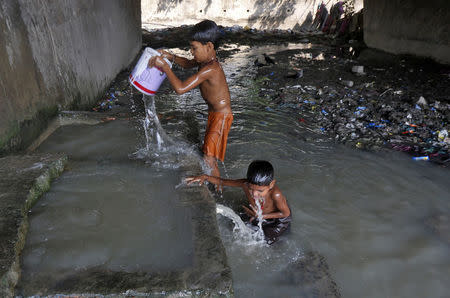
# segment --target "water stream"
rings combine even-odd
[[[293,220],[290,233],[273,246],[248,245],[249,241],[241,240],[235,224],[230,224],[230,219],[219,215],[218,219],[233,274],[235,297],[297,297],[299,288],[282,280],[293,271],[292,265],[303,258],[307,251],[314,251],[324,256],[330,268],[330,274],[336,282],[343,297],[446,297],[450,289],[448,278],[450,274],[450,250],[448,244],[434,233],[427,223],[440,214],[450,214],[450,187],[448,170],[427,163],[413,162],[409,156],[396,152],[371,152],[354,149],[338,144],[322,133],[312,122],[297,120],[306,116],[288,108],[276,108],[252,93],[255,84],[253,63],[255,54],[268,53],[288,49],[312,48],[314,44],[255,47],[242,47],[231,57],[222,62],[229,83],[235,117],[229,137],[225,164],[229,178],[243,178],[250,162],[255,159],[269,160],[274,166],[277,183],[287,199],[292,211]],[[167,95],[167,100],[160,103],[161,109],[194,110],[203,136],[202,123],[206,122],[206,109],[199,94],[195,92],[181,96]],[[240,189],[225,188],[221,205],[236,206],[245,201],[245,196]]]
[[[166,149],[165,147],[174,145],[174,141],[167,135],[162,127],[158,117],[156,113],[155,102],[154,96],[150,96],[142,95],[142,101],[144,102],[145,114],[145,118],[146,119],[142,120],[146,138],[146,145],[147,153],[150,153],[150,150],[154,148],[157,151],[161,151]],[[153,146],[156,145],[156,147]]]
[[[235,117],[229,137],[225,162],[226,168],[221,167],[222,175],[232,178],[243,178],[250,162],[255,159],[269,160],[274,166],[276,183],[287,198],[293,217],[291,231],[277,243],[270,246],[261,244],[230,208],[246,201],[241,189],[224,188],[223,197],[217,206],[219,227],[232,270],[235,297],[297,297],[299,286],[283,282],[283,277],[292,272],[291,265],[302,259],[307,251],[314,251],[324,256],[343,297],[447,297],[450,290],[450,247],[426,224],[438,214],[450,214],[450,187],[448,170],[423,162],[412,162],[408,156],[397,152],[372,152],[359,150],[336,144],[311,123],[297,121],[300,116],[296,110],[267,108],[265,102],[249,93],[255,85],[252,64],[255,53],[280,50],[277,46],[242,48],[230,57],[222,61],[232,96],[232,106]],[[33,210],[31,217],[30,240],[25,250],[24,267],[31,272],[52,268],[58,273],[72,263],[82,267],[89,262],[104,264],[113,268],[124,267],[128,270],[143,268],[150,262],[156,262],[162,269],[166,266],[189,266],[192,247],[187,244],[190,235],[189,208],[177,201],[175,188],[186,186],[180,182],[187,174],[182,171],[183,165],[199,163],[198,150],[187,137],[186,129],[197,130],[202,139],[207,118],[207,109],[197,89],[181,96],[164,92],[165,86],[155,101],[146,102],[145,145],[135,127],[124,121],[116,121],[95,127],[67,127],[60,130],[38,149],[42,152],[68,151],[74,161],[72,169],[55,182],[53,188]],[[46,236],[55,229],[63,235],[64,229],[71,229],[73,242]],[[160,113],[172,112],[178,117],[166,123],[161,131],[156,111]],[[97,249],[92,255],[84,255],[78,246],[94,245]],[[71,220],[67,214],[76,210],[83,216],[82,222]],[[129,228],[136,225],[155,227],[150,235],[147,230]],[[136,159],[153,167],[151,172],[135,164]],[[153,222],[155,213],[164,213],[164,222]],[[143,257],[145,250],[152,251],[153,259],[149,261]],[[102,231],[104,239],[95,239],[94,231]],[[107,204],[109,213],[95,211]],[[54,197],[65,197],[67,201],[58,204]],[[112,242],[115,248],[105,249],[104,242]]]
[[[233,236],[240,244],[244,244],[248,246],[265,246],[266,244],[261,225],[256,231],[245,224],[236,212],[232,209],[221,204],[216,204],[216,209],[217,213],[229,219],[233,222],[234,226],[233,231]]]

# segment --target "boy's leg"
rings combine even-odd
[[[204,155],[204,160],[205,162],[211,170],[211,171],[210,175],[213,176],[221,178],[220,177],[220,170],[219,172],[217,161],[215,157],[214,156]],[[223,185],[215,185],[215,190],[220,194],[222,194],[223,187],[221,186]]]
[[[228,134],[233,119],[233,115],[229,114],[209,112],[203,147],[204,158],[205,162],[211,169],[210,175],[213,176],[220,177],[220,172],[218,168],[217,159],[222,161],[224,160],[227,141]],[[222,186],[220,185],[215,187],[220,193],[222,190]]]
[[[211,170],[210,176],[220,177],[220,170],[219,172],[217,161],[215,157],[214,156],[204,155],[204,160]]]
[[[276,219],[268,222],[269,223],[263,223],[263,229],[266,240],[268,244],[272,244],[278,240],[281,235],[290,228],[291,217],[289,216],[290,217],[280,219]]]

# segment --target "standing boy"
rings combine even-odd
[[[277,241],[279,236],[290,227],[291,217],[291,211],[283,194],[276,184],[274,177],[274,171],[273,167],[268,161],[256,160],[249,165],[247,172],[247,178],[234,180],[204,175],[186,178],[188,184],[195,182],[202,184],[207,181],[216,185],[223,186],[241,187],[245,193],[249,202],[249,207],[243,206],[245,212],[249,219],[249,222],[255,225],[257,224],[257,204],[262,208],[262,225],[265,237],[269,244]]]
[[[191,52],[194,58],[190,60],[186,58],[180,57],[164,51],[159,51],[163,54],[158,57],[152,57],[149,62],[149,67],[156,66],[163,70],[177,94],[183,94],[198,86],[200,88],[201,94],[208,106],[208,119],[203,148],[204,157],[205,161],[211,169],[211,176],[220,177],[220,174],[217,163],[217,159],[224,161],[228,134],[233,118],[230,102],[230,95],[224,72],[216,56],[216,49],[221,33],[215,22],[208,20],[204,20],[194,26],[190,42],[191,46]],[[184,81],[179,80],[163,58],[167,58],[184,68],[189,68],[198,67],[198,72]]]

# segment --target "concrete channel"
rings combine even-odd
[[[91,267],[84,270],[73,270],[72,274],[50,275],[44,273],[32,278],[21,276],[20,256],[25,244],[29,224],[28,214],[33,206],[50,187],[51,181],[63,173],[65,167],[70,161],[66,154],[36,154],[32,151],[59,127],[72,124],[95,125],[101,123],[105,113],[85,112],[62,112],[44,133],[28,149],[29,153],[25,155],[9,156],[0,159],[0,173],[3,177],[0,184],[0,190],[2,194],[0,219],[2,227],[1,252],[0,256],[1,272],[0,296],[5,297],[14,297],[20,288],[19,295],[30,296],[38,295],[52,297],[56,295],[78,296],[85,295],[116,297],[129,296],[181,296],[202,297],[221,296],[228,297],[233,296],[231,271],[228,265],[224,247],[221,240],[216,220],[215,201],[206,187],[181,188],[178,192],[181,201],[190,207],[193,250],[189,267],[161,272],[151,270],[147,272],[116,271],[100,267]],[[198,169],[188,169],[193,172],[202,170]]]

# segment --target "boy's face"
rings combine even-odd
[[[195,60],[200,63],[206,62],[210,61],[213,57],[213,55],[212,51],[214,47],[210,41],[206,44],[202,44],[201,42],[196,41],[192,41],[190,42],[191,46],[191,53],[194,57]]]
[[[272,181],[268,186],[261,186],[254,184],[248,183],[248,187],[251,195],[253,198],[254,199],[258,199],[260,200],[266,198],[270,191],[272,189],[275,182],[276,181]]]

